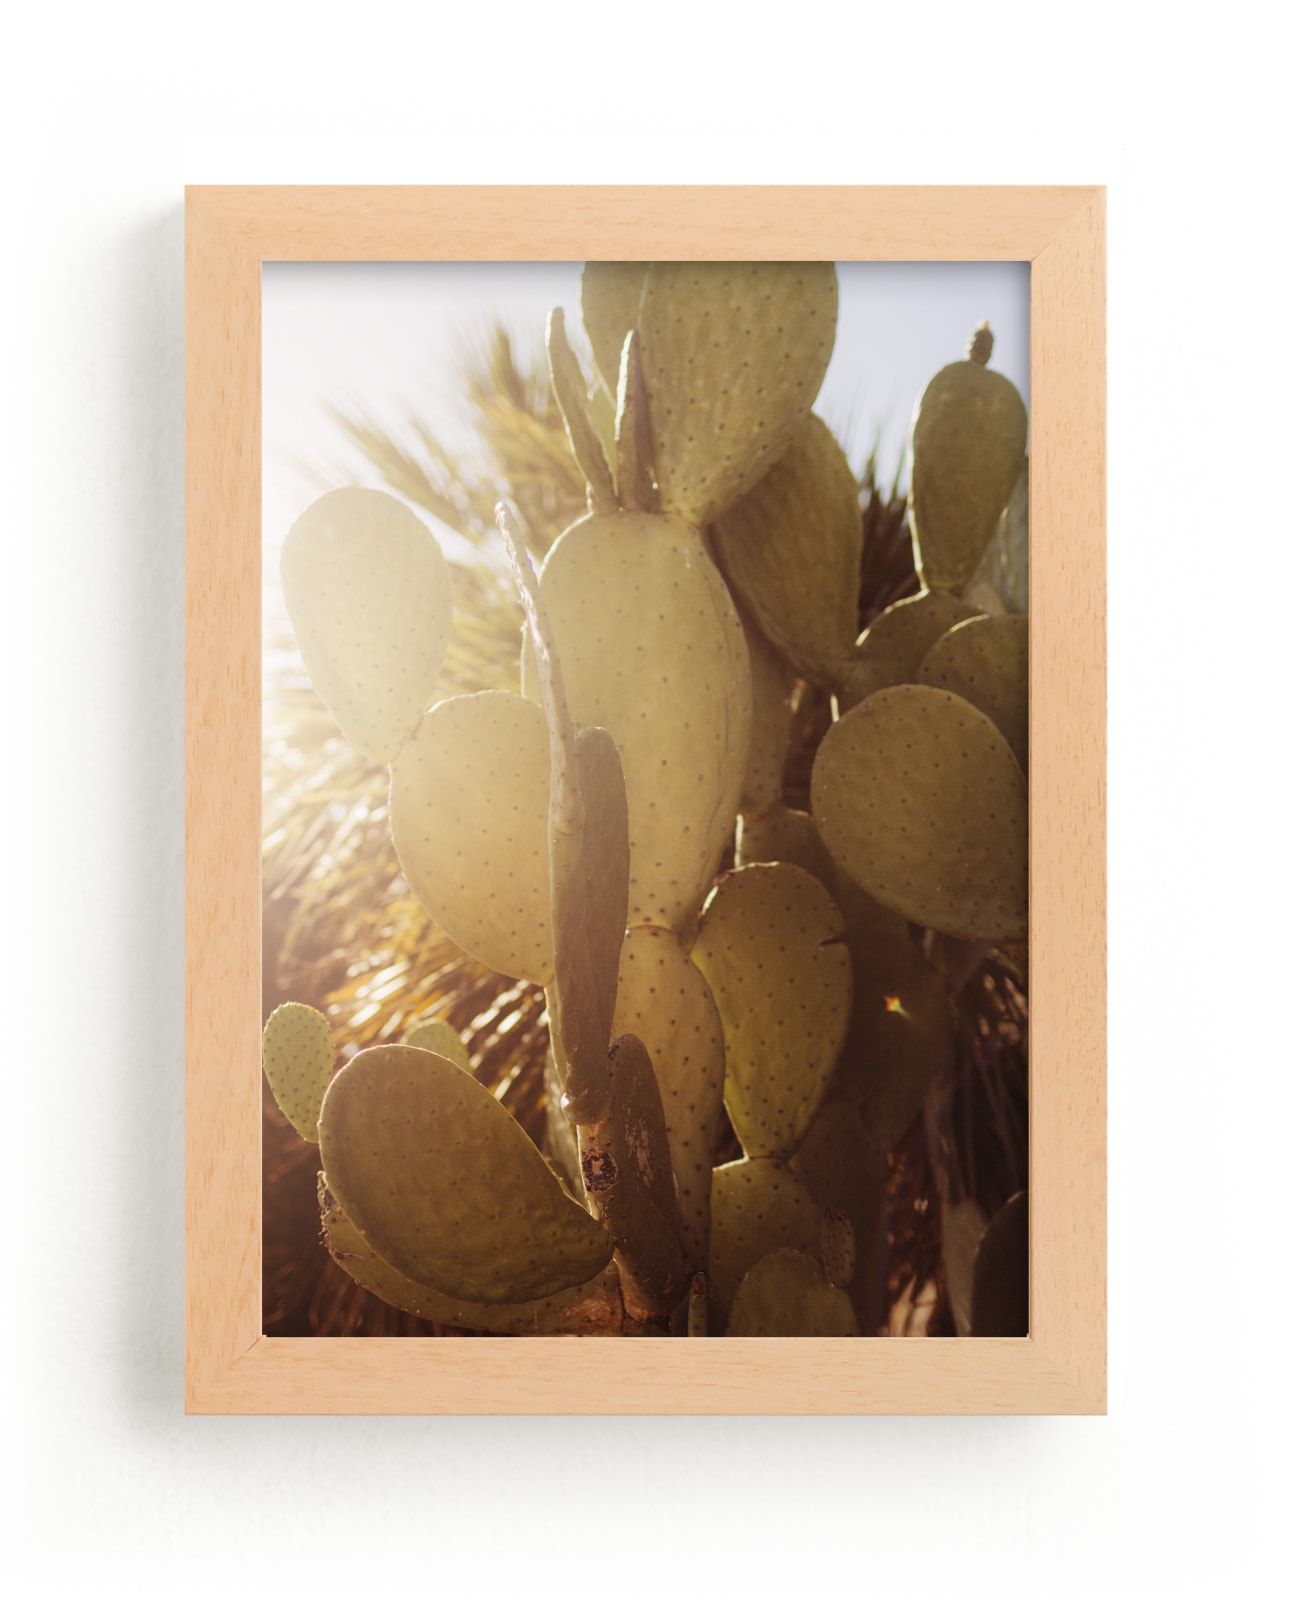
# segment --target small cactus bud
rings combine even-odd
[[[966,349],[966,358],[985,367],[990,360],[994,345],[994,336],[987,321],[983,320],[974,331]]]

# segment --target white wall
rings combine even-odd
[[[1288,1049],[1280,936],[1288,890],[1285,826],[1287,499],[1286,167],[1273,167],[1280,56],[1243,0],[1205,13],[1115,4],[840,7],[561,4],[502,7],[121,3],[22,7],[6,22],[4,330],[0,355],[7,712],[21,739],[3,789],[16,902],[6,893],[5,1268],[10,1490],[5,1572],[33,1596],[119,1579],[137,1594],[392,1590],[712,1594],[720,1588],[873,1594],[1212,1595],[1258,1579],[1286,1505]],[[186,1420],[181,1414],[181,189],[186,181],[1106,181],[1111,188],[1112,1414],[1109,1420]]]

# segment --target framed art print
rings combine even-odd
[[[192,1412],[1098,1413],[1105,1408],[1104,692],[1104,199],[1099,189],[197,189],[187,200],[187,1405]]]

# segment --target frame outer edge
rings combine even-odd
[[[1032,1231],[1046,1246],[1032,1255],[1032,1335],[1096,1413],[1107,1405],[1106,788],[1106,194],[1098,189],[1033,263],[1033,496],[1031,534],[1046,555],[1031,598],[1032,693],[1047,714],[1032,719],[1032,837],[1043,847],[1033,855],[1032,965],[1049,980],[1031,996]]]
[[[259,888],[260,633],[260,262],[201,191],[188,191],[185,212],[185,564],[185,940],[186,944],[185,1245],[186,1405],[196,1410],[260,1335],[259,1007],[244,1016],[230,998],[260,992]]]

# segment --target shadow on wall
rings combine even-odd
[[[102,1307],[119,1395],[135,1422],[177,1418],[183,1407],[183,1132],[183,211],[178,203],[127,232],[101,267],[117,287],[115,324],[104,330],[103,409],[122,448],[108,465],[104,530],[117,541],[113,591],[99,598],[114,644],[105,663],[120,679],[108,690],[119,719],[113,733],[122,772],[130,772],[129,792],[116,800],[105,830],[118,945],[103,956],[116,967],[116,1008],[106,1027],[115,1047],[101,1057],[116,1079],[106,1099],[112,1114],[100,1131],[114,1215],[93,1220],[117,1245],[112,1304]]]

